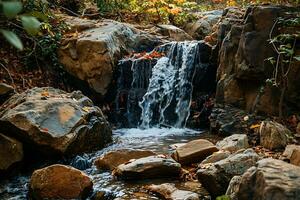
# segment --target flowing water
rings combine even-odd
[[[103,150],[88,154],[81,155],[69,160],[59,161],[55,163],[67,164],[84,171],[93,179],[94,187],[94,191],[107,191],[115,197],[113,198],[126,199],[159,199],[158,197],[141,192],[142,187],[148,184],[158,183],[156,184],[165,183],[175,183],[178,188],[185,189],[190,189],[188,186],[176,179],[139,180],[141,181],[127,182],[119,181],[114,179],[109,171],[100,171],[92,164],[95,159],[108,151],[127,148],[151,150],[159,154],[168,154],[172,151],[169,145],[176,143],[183,143],[198,138],[208,137],[200,132],[188,129],[168,128],[152,128],[143,130],[136,128],[134,129],[120,129],[113,131],[114,142]],[[30,176],[33,171],[28,171],[8,180],[0,181],[0,199],[12,199],[19,200],[26,199],[28,191],[28,187]],[[203,188],[193,188],[195,192],[203,193]],[[35,167],[40,168],[51,164],[49,163]]]
[[[81,155],[71,159],[58,161],[58,163],[67,164],[84,171],[93,179],[95,191],[110,191],[115,198],[126,199],[159,199],[155,196],[145,194],[140,192],[143,185],[151,183],[175,183],[178,188],[189,189],[186,185],[175,179],[161,179],[149,181],[125,182],[115,180],[108,171],[98,171],[93,164],[94,160],[108,151],[127,148],[151,150],[160,154],[171,154],[170,144],[187,142],[194,139],[204,137],[201,132],[185,128],[185,126],[190,114],[190,108],[193,90],[193,81],[196,71],[200,71],[200,75],[197,78],[204,76],[207,65],[201,62],[203,42],[193,41],[191,42],[172,42],[157,48],[155,51],[159,52],[163,52],[165,56],[152,60],[140,58],[121,61],[119,71],[120,75],[118,79],[118,89],[116,101],[116,111],[125,113],[128,127],[139,127],[141,128],[118,129],[113,131],[113,143],[102,150],[93,153]],[[0,199],[26,199],[30,175],[35,168],[40,168],[52,164],[45,161],[41,164],[10,179],[0,181]],[[194,188],[195,192],[201,193],[201,188]]]

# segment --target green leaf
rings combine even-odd
[[[300,61],[300,56],[294,56],[293,58],[298,61]]]
[[[13,32],[1,29],[0,30],[0,31],[9,43],[13,45],[15,47],[20,50],[23,50],[23,45],[21,41],[17,35]]]
[[[22,24],[27,33],[31,35],[36,35],[39,31],[41,24],[35,17],[29,16],[21,16],[21,18]]]
[[[18,1],[4,1],[0,2],[2,4],[3,10],[3,14],[8,18],[14,18],[20,11],[21,13],[22,7],[22,3]]]

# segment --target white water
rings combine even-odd
[[[174,42],[169,44],[170,46],[167,56],[160,58],[152,70],[152,74],[147,91],[140,103],[140,107],[142,108],[141,121],[141,128],[149,128],[155,126],[167,126],[180,128],[185,126],[190,113],[190,106],[192,97],[193,87],[192,83],[197,65],[200,65],[199,60],[201,55],[199,55],[199,44],[202,42],[192,41],[185,42]]]

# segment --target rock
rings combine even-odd
[[[248,112],[256,112],[271,115],[278,115],[278,107],[280,94],[280,90],[270,84],[265,84],[265,80],[273,77],[274,68],[270,62],[266,62],[267,58],[277,56],[269,42],[269,35],[274,23],[279,16],[284,17],[286,12],[295,17],[300,9],[285,6],[263,5],[261,6],[252,6],[245,10],[230,8],[224,11],[223,16],[217,24],[216,37],[211,33],[211,37],[217,38],[217,46],[219,49],[219,64],[217,76],[217,86],[216,103],[224,104],[230,104],[246,110]],[[285,103],[284,107],[288,110],[299,110],[299,97],[300,85],[298,81],[300,64],[292,64],[293,71],[289,73],[288,84],[293,87],[288,88],[285,94]],[[278,30],[276,26],[272,33],[274,37],[279,34],[286,34],[285,29]],[[298,29],[294,27],[290,29]],[[297,46],[296,51],[299,51]]]
[[[123,57],[133,52],[147,51],[151,50],[160,43],[161,40],[145,32],[139,30],[128,24],[118,22],[110,20],[104,20],[102,21],[93,21],[97,24],[95,28],[85,30],[79,33],[78,37],[68,38],[64,38],[61,43],[62,45],[58,53],[59,55],[59,59],[66,71],[80,80],[84,81],[92,90],[101,95],[106,95],[108,88],[110,85],[113,78],[114,71],[119,60]]]
[[[31,177],[30,184],[29,193],[30,191],[30,196],[34,199],[82,199],[87,197],[92,190],[93,184],[91,180],[87,175],[80,171],[74,168],[68,166],[58,165],[52,165],[48,167],[34,171]]]
[[[230,197],[231,200],[238,200],[237,198],[237,194],[236,194],[239,188],[239,186],[241,182],[242,176],[234,176],[231,180],[227,189],[226,194],[226,195]]]
[[[292,154],[290,159],[290,163],[295,165],[300,166],[300,149],[295,149]]]
[[[126,180],[139,179],[143,179],[167,177],[178,177],[181,170],[181,165],[174,160],[169,158],[165,158],[164,156],[148,156],[150,157],[146,157],[134,160],[131,162],[125,163],[120,165],[113,171],[113,175],[121,179]]]
[[[249,145],[248,142],[248,138],[246,134],[235,134],[233,135],[232,135],[223,139],[222,141],[217,142],[216,147],[217,145],[217,148],[225,150],[232,152],[235,152],[241,149],[247,149]]]
[[[232,154],[228,151],[221,150],[216,152],[215,152],[211,155],[206,158],[206,159],[201,162],[201,164],[214,163],[224,159],[231,155]]]
[[[213,27],[218,21],[221,17],[223,12],[222,10],[213,10],[215,11],[211,11],[200,13],[200,19],[197,20],[197,21],[190,23],[186,25],[185,29],[189,35],[190,35],[195,39],[199,40],[203,39],[209,34],[213,31]]]
[[[195,193],[190,191],[180,190],[176,188],[174,184],[164,183],[166,184],[156,185],[150,185],[145,188],[151,192],[157,193],[165,199],[172,200],[199,200],[199,198],[198,194]]]
[[[283,152],[282,156],[289,160],[290,160],[292,155],[295,150],[300,150],[300,145],[296,145],[292,144],[293,145],[287,145],[284,152]]]
[[[14,92],[15,91],[13,87],[4,83],[0,83],[0,105],[6,101]]]
[[[3,172],[7,171],[9,169],[15,164],[23,160],[23,147],[22,143],[21,143],[15,139],[8,137],[0,133],[0,173]]]
[[[217,147],[214,144],[207,140],[201,139],[197,140],[194,140],[182,146],[177,148],[175,152],[171,156],[178,162],[185,165],[199,162],[203,160],[214,152],[218,151]]]
[[[259,161],[256,166],[249,169],[247,171],[242,177],[241,183],[238,190],[237,194],[237,198],[240,200],[264,199],[265,200],[283,199],[290,200],[299,199],[300,187],[300,167],[279,160],[268,158]]]
[[[225,194],[227,188],[232,177],[243,174],[247,169],[255,165],[255,164],[259,158],[257,154],[251,149],[249,149],[239,152],[239,151],[231,155],[225,159],[219,161],[214,163],[210,163],[202,165],[200,164],[197,174],[199,182],[206,188],[211,195],[215,197],[220,195]]]
[[[276,122],[270,121],[263,121],[260,126],[260,144],[264,147],[270,149],[270,150],[279,149],[285,148],[288,142],[288,135],[292,134],[291,133],[287,128],[280,124]]]
[[[6,132],[28,146],[25,146],[34,152],[38,151],[48,155],[73,154],[102,148],[106,144],[111,141],[111,130],[109,125],[99,108],[93,105],[92,101],[78,91],[71,93],[67,93],[61,90],[48,87],[46,88],[34,88],[13,96],[3,105],[0,114],[0,132]]]
[[[163,24],[165,25],[157,25],[156,28],[158,28],[157,32],[164,36],[166,36],[172,40],[179,41],[193,40],[193,38],[183,30],[173,25],[169,25]]]
[[[145,150],[124,149],[123,149],[119,150],[113,151],[107,153],[96,159],[94,163],[97,167],[98,169],[107,170],[113,170],[120,165],[129,161],[133,159],[137,159],[150,156],[156,155],[154,152]]]

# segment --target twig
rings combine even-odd
[[[10,72],[7,67],[4,66],[4,64],[0,63],[1,66],[5,69],[9,76],[11,80],[13,86],[15,86],[14,80],[13,79]],[[14,92],[16,92],[15,89],[15,87],[14,88]]]

